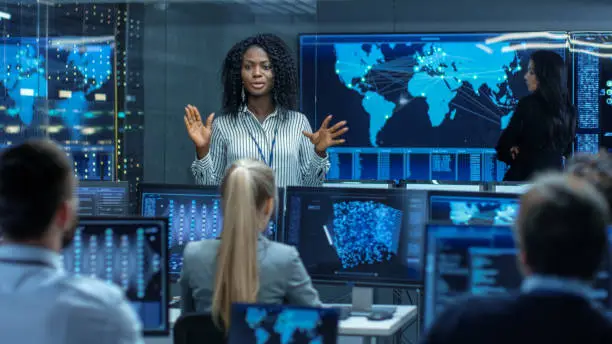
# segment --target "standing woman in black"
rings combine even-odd
[[[527,181],[535,174],[541,171],[555,169],[559,170],[563,168],[563,159],[571,153],[576,129],[576,115],[568,94],[567,79],[565,64],[561,56],[551,51],[540,50],[533,53],[530,59],[528,70],[524,77],[528,88],[531,94],[521,99],[506,129],[502,132],[496,147],[498,160],[509,164],[510,168],[504,176],[504,181]]]

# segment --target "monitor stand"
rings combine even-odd
[[[367,316],[373,313],[387,313],[391,314],[395,313],[397,307],[393,306],[384,306],[374,305],[374,288],[354,287],[352,289],[352,303],[350,311],[350,315],[361,316]]]

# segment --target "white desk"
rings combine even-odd
[[[392,319],[380,321],[371,321],[364,317],[355,316],[339,322],[339,336],[356,336],[363,337],[362,343],[371,343],[373,338],[378,337],[385,337],[392,336],[405,326],[415,320],[418,315],[417,306],[399,305],[382,305],[385,306],[392,306],[397,308]],[[172,328],[177,318],[180,316],[180,309],[170,309],[170,322]],[[341,306],[335,304],[325,306]]]

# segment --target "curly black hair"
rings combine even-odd
[[[234,45],[229,51],[223,64],[222,72],[223,97],[222,101],[224,113],[233,115],[237,115],[242,107],[247,104],[242,98],[242,92],[243,86],[241,72],[244,54],[250,47],[257,46],[263,49],[267,54],[270,60],[274,77],[274,85],[271,92],[274,105],[278,107],[281,114],[285,114],[289,110],[297,110],[297,70],[293,55],[285,42],[279,37],[273,34],[260,34],[246,38]]]

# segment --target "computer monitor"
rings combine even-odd
[[[397,189],[321,188],[296,187],[286,188],[285,229],[285,242],[297,248],[308,272],[315,281],[327,283],[349,283],[357,286],[353,291],[353,307],[362,310],[372,309],[370,296],[371,286],[422,286],[421,241],[423,227],[426,222],[426,192]],[[366,302],[361,306],[357,307],[358,302]]]
[[[129,201],[129,186],[128,182],[96,181],[81,181],[76,189],[79,200],[79,216],[117,216],[128,215]]]
[[[467,225],[476,224],[486,224],[509,225],[513,224],[518,213],[519,205],[519,196],[516,194],[507,194],[463,192],[430,191],[428,195],[429,215],[429,221],[436,222],[444,222]]]
[[[438,314],[458,298],[467,294],[476,295],[508,295],[519,291],[522,278],[517,259],[517,251],[511,226],[479,225],[464,226],[449,224],[428,224],[426,231],[425,292],[427,296],[425,304],[425,325],[430,325]],[[612,300],[609,293],[612,289],[610,277],[610,253],[603,258],[602,266],[594,282],[595,298],[612,317]],[[612,251],[612,226],[608,231],[609,246]]]
[[[124,290],[131,304],[142,322],[145,335],[169,335],[168,300],[169,296],[167,266],[167,219],[159,218],[125,217],[84,217],[80,218],[73,242],[63,250],[63,261],[66,270],[77,275],[94,277],[115,284]]]
[[[473,180],[487,182],[502,180],[507,166],[496,158],[495,146],[502,130],[507,126],[519,100],[530,93],[523,79],[532,53],[537,49],[551,49],[570,60],[566,32],[543,32],[533,34],[481,32],[459,33],[414,33],[303,34],[299,36],[300,111],[308,115],[314,129],[332,112],[336,121],[348,120],[352,129],[343,136],[344,145],[328,149],[330,164],[329,179],[424,179],[469,181]],[[590,88],[591,80],[583,75],[588,96],[584,98],[581,109],[600,102],[601,111],[609,106],[603,103],[606,99]],[[599,132],[589,133],[588,137],[577,141],[580,147],[584,141],[597,145]],[[588,123],[596,126],[598,111],[589,112]],[[597,62],[591,55],[580,54],[583,60]],[[585,63],[591,71],[594,63]],[[599,80],[609,80],[603,74]]]
[[[399,183],[404,187],[409,190],[431,190],[454,191],[474,192],[478,192],[483,191],[484,185],[480,183],[474,182],[459,182],[449,181],[427,180],[404,180]]]
[[[308,343],[331,344],[337,344],[339,315],[337,310],[330,308],[317,308],[262,304],[233,304],[231,314],[231,324],[228,335],[228,344],[239,344],[262,343],[272,344],[281,343]]]
[[[522,194],[526,193],[532,185],[528,183],[503,183],[501,184],[495,184],[494,187],[493,191],[496,193]]]
[[[168,242],[170,250],[169,265],[170,280],[175,283],[180,276],[182,268],[182,255],[184,248],[189,242],[207,239],[214,239],[219,237],[223,228],[222,223],[221,197],[219,188],[214,186],[178,185],[160,184],[141,184],[140,188],[141,194],[141,216],[154,216],[169,217],[169,233]],[[269,227],[265,234],[271,239],[275,239],[279,228],[275,214],[271,220]],[[277,203],[282,206],[282,199]]]

